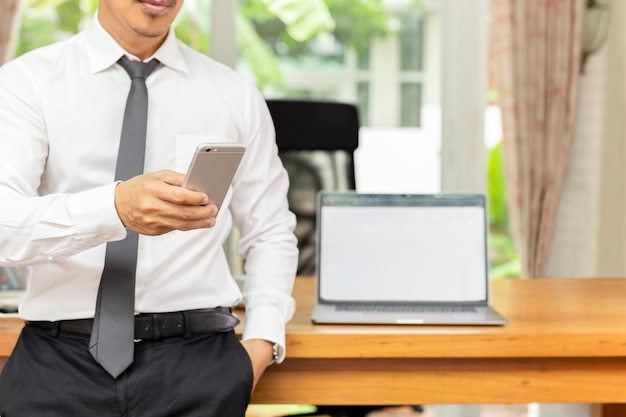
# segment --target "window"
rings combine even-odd
[[[467,2],[462,0],[430,1],[391,0],[352,2],[325,0],[335,25],[334,29],[298,43],[288,36],[286,24],[270,13],[259,13],[258,2],[239,0],[240,6],[264,45],[276,60],[277,83],[260,80],[259,84],[266,97],[303,97],[340,100],[357,104],[362,124],[361,141],[357,156],[357,188],[362,191],[401,192],[476,191],[496,192],[498,208],[507,203],[502,188],[487,187],[486,174],[488,160],[491,175],[502,176],[502,170],[493,173],[498,166],[498,149],[492,150],[501,138],[498,110],[492,107],[487,108],[487,33],[488,5],[486,0]],[[506,215],[494,218],[493,257],[498,264],[516,260],[515,250],[507,228]],[[244,54],[231,64],[239,71],[254,77]],[[515,276],[516,268],[508,265],[506,274]]]

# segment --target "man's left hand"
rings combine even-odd
[[[252,363],[254,377],[253,386],[253,391],[265,370],[268,366],[272,359],[273,345],[272,343],[266,340],[258,339],[251,339],[241,342],[249,355]]]

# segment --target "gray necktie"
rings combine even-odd
[[[137,259],[137,249],[138,235],[128,228],[125,240],[107,243],[105,263],[97,298],[96,309],[89,350],[92,355],[108,373],[115,378],[125,370],[133,361],[135,274]],[[125,180],[143,173],[148,103],[148,96],[145,79],[160,63],[154,59],[147,63],[131,61],[123,56],[118,62],[128,73],[131,79],[131,85],[126,104],[115,176],[115,180]]]

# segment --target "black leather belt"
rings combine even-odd
[[[157,340],[163,338],[179,336],[189,336],[196,334],[216,333],[229,331],[239,324],[239,320],[231,312],[231,308],[221,307],[211,309],[191,310],[187,311],[167,313],[143,313],[135,316],[135,340]],[[93,319],[78,319],[52,322],[46,321],[28,321],[28,325],[49,329],[55,336],[59,332],[70,332],[90,335],[93,324]]]

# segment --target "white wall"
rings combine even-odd
[[[614,0],[611,5],[613,12],[608,45],[604,52],[605,74],[604,92],[606,109],[602,123],[605,130],[600,179],[600,203],[598,208],[599,226],[597,233],[598,243],[598,255],[596,259],[596,276],[626,276],[626,213],[626,169],[624,162],[626,158],[626,77],[626,4],[621,0]]]
[[[547,276],[555,277],[606,276],[624,276],[626,272],[624,256],[626,229],[626,213],[624,197],[626,189],[625,172],[623,166],[626,135],[624,131],[626,83],[624,59],[625,19],[625,4],[621,1],[613,1],[609,36],[603,48],[588,59],[584,74],[580,77],[580,89],[571,155],[560,205],[552,255],[547,270]]]

